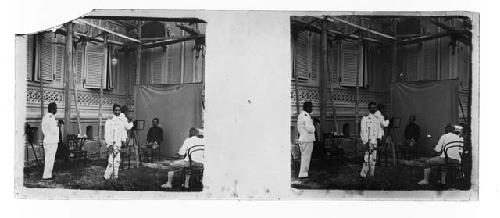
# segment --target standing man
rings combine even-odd
[[[386,127],[389,125],[389,121],[384,119],[384,118],[381,114],[377,113],[377,106],[375,102],[370,102],[368,106],[369,111],[368,115],[363,117],[361,121],[361,130],[360,135],[363,145],[365,146],[365,150],[363,167],[359,175],[364,178],[366,177],[368,172],[370,173],[370,176],[374,176],[374,172],[376,161],[377,152],[376,150],[378,142],[381,138],[383,129],[382,127]]]
[[[42,180],[52,181],[52,172],[55,159],[55,155],[58,147],[59,137],[59,128],[58,130],[59,125],[55,118],[55,115],[57,111],[57,104],[53,102],[48,105],[48,113],[43,117],[42,122],[42,130],[44,137],[43,141],[45,157],[44,162],[45,162],[44,166],[44,170]]]
[[[106,121],[105,126],[105,140],[108,152],[108,163],[107,167],[105,171],[104,177],[107,181],[112,175],[114,179],[118,179],[118,174],[120,163],[120,148],[122,144],[122,140],[125,138],[126,140],[126,131],[124,131],[126,123],[120,118],[120,105],[114,104],[113,107],[113,116]]]
[[[309,177],[309,174],[308,174],[311,157],[313,150],[313,144],[315,140],[315,127],[312,119],[310,115],[312,112],[313,107],[312,102],[308,101],[303,103],[303,111],[299,114],[297,124],[297,128],[299,133],[299,137],[298,141],[301,154],[300,170],[298,177],[300,179],[305,179]]]
[[[119,116],[120,120],[122,120],[123,123],[125,128],[123,129],[124,133],[122,135],[122,144],[124,144],[127,142],[128,136],[128,130],[130,130],[133,126],[133,122],[128,122],[132,120],[129,117],[128,109],[127,106],[123,105],[125,106],[121,106],[120,109],[121,112]]]

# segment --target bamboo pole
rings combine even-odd
[[[106,33],[112,34],[124,39],[126,39],[135,42],[140,42],[140,40],[135,39],[119,33],[113,31],[95,24],[92,23],[81,19],[76,19],[75,22],[88,25],[92,27],[96,28]]]
[[[292,48],[292,59],[293,57],[292,64],[293,62],[292,69],[293,73],[295,77],[294,79],[295,93],[295,97],[296,111],[297,117],[300,113],[299,92],[298,79],[298,74],[296,64],[296,60],[295,62],[296,56],[296,43],[298,36],[298,34],[292,34],[293,45]]]
[[[361,30],[366,31],[379,36],[389,39],[393,40],[397,40],[398,39],[394,37],[386,34],[381,33],[377,31],[373,30],[367,28],[350,22],[339,18],[337,17],[327,17],[328,20],[337,21],[342,23],[353,27]]]
[[[102,130],[102,108],[103,100],[102,102],[103,96],[103,88],[105,76],[107,68],[107,56],[108,36],[106,35],[103,36],[104,44],[104,52],[105,56],[104,61],[104,65],[101,74],[101,78],[99,92],[100,90],[99,99],[98,118],[98,123],[99,121],[98,128],[98,133],[99,147],[102,147],[101,138],[102,140],[102,134],[101,136]],[[100,151],[99,154],[100,155],[101,155]]]
[[[328,78],[328,82],[330,86],[331,101],[332,105],[332,114],[334,122],[334,129],[333,127],[334,132],[337,132],[338,130],[338,125],[336,115],[335,101],[334,96],[334,89],[333,84],[334,82],[332,78],[333,78],[333,75],[331,74],[329,74]],[[336,65],[339,66],[341,65]],[[329,65],[328,66],[329,68]]]
[[[63,25],[66,27],[67,33],[65,39],[66,44],[65,49],[65,63],[64,67],[65,71],[64,78],[64,85],[65,111],[64,115],[65,121],[63,137],[65,141],[67,137],[71,130],[71,86],[73,78],[73,23],[70,22]]]
[[[40,60],[41,46],[42,38],[40,33],[37,33],[35,39],[36,39],[35,44],[35,65],[34,70],[35,68],[35,74],[33,75],[38,75],[40,78],[40,103],[41,101],[40,108],[41,116],[40,120],[42,120],[44,116],[44,90],[43,83],[44,83],[43,79],[43,75],[41,75],[42,71],[40,69]]]
[[[328,44],[327,42],[328,32],[326,20],[322,20],[322,26],[321,30],[322,30],[320,37],[321,48],[320,71],[319,79],[320,81],[320,88],[319,92],[320,96],[320,131],[318,135],[321,141],[323,141],[323,134],[326,129],[326,117],[327,101],[325,93],[326,85],[326,79],[328,67],[328,63],[327,50]]]
[[[136,85],[139,85],[140,83],[141,62],[142,46],[140,43],[137,48],[137,57],[136,61],[137,65],[136,70]],[[138,134],[138,130],[136,130],[136,134],[134,134],[136,145],[135,144],[136,152],[136,167],[139,167],[139,155],[140,149],[139,151]],[[142,26],[142,21],[139,22],[138,30],[139,42],[142,38],[141,32]],[[134,109],[135,116],[133,117],[137,117],[137,110]]]
[[[74,100],[76,112],[77,122],[78,132],[79,136],[82,132],[81,127],[80,113],[78,103],[79,103],[78,100],[77,85],[76,87],[77,81],[77,74],[75,69],[76,65],[76,64],[73,63],[73,73],[74,71],[73,80],[73,86]],[[72,60],[76,60],[76,57],[75,59]]]
[[[355,111],[355,125],[356,123],[355,132],[356,139],[355,142],[355,149],[356,153],[358,152],[358,148],[359,134],[359,108],[360,94],[359,83],[360,79],[359,77],[360,73],[359,71],[363,69],[361,66],[362,62],[361,59],[362,49],[361,51],[362,35],[359,40],[360,56],[361,57],[357,59],[358,72],[356,74],[356,92]]]

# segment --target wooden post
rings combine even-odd
[[[333,131],[336,132],[338,131],[337,119],[336,114],[335,102],[334,95],[334,89],[333,85],[335,81],[332,80],[333,76],[330,72],[329,74],[328,78],[328,82],[330,86],[330,93],[331,97],[332,111],[333,114],[332,115],[334,123],[334,126]],[[328,66],[329,68],[329,65]]]
[[[292,32],[291,36],[292,38],[292,52],[292,76],[294,76],[295,95],[296,113],[297,117],[300,113],[299,93],[298,79],[297,64],[295,60],[296,58],[296,51],[295,53],[296,48],[296,44],[298,36],[298,33],[296,32]]]
[[[43,33],[37,33],[35,37],[35,65],[34,70],[35,68],[35,74],[33,75],[38,75],[40,78],[40,103],[41,101],[40,108],[41,116],[40,121],[43,119],[44,115],[44,91],[43,82],[44,84],[42,72],[40,69],[40,61],[41,45],[42,39],[41,34]]]
[[[320,88],[319,92],[320,96],[320,131],[318,135],[319,140],[323,142],[323,134],[326,130],[326,124],[327,101],[325,93],[326,87],[326,79],[328,67],[328,61],[327,50],[328,46],[327,39],[328,35],[327,24],[327,20],[322,20],[322,26],[320,38],[321,44],[321,48],[320,71],[319,78],[320,84]]]
[[[101,73],[100,90],[99,88],[100,93],[99,98],[98,119],[98,131],[99,149],[102,147],[102,142],[101,144],[102,138],[102,107],[103,101],[102,103],[103,95],[103,87],[106,73],[107,69],[107,62],[108,56],[107,58],[108,47],[107,49],[108,43],[108,37],[106,34],[103,36],[104,42],[103,42],[105,58],[104,59],[104,64],[103,69]],[[101,156],[101,154],[100,149],[99,152],[99,156]]]
[[[364,62],[361,60],[362,56],[362,42],[363,44],[362,38],[362,34],[360,34],[359,42],[358,47],[359,45],[360,54],[359,58],[357,60],[358,71],[356,74],[356,92],[355,111],[355,138],[355,148],[356,154],[358,151],[358,143],[360,135],[359,134],[359,108],[360,94],[359,85],[360,77],[359,79],[360,72],[358,72],[362,69],[361,64]]]
[[[66,140],[68,134],[70,134],[71,128],[71,86],[73,78],[73,23],[69,22],[64,24],[66,30],[65,45],[65,56],[64,61],[65,59],[64,67],[65,71],[64,78],[64,85],[65,111],[64,115],[65,121],[64,129],[63,140]]]
[[[72,87],[73,85],[74,100],[76,112],[78,132],[79,135],[82,134],[80,117],[80,113],[78,105],[78,101],[77,86],[76,87],[77,81],[77,73],[75,68],[77,64],[73,63],[73,82]],[[77,60],[76,58],[72,60]]]
[[[140,83],[141,62],[142,46],[142,42],[140,42],[137,48],[137,57],[136,61],[137,65],[136,70],[136,85],[139,85]],[[140,149],[139,151],[138,136],[138,130],[136,130],[136,134],[134,134],[136,145],[135,143],[136,153],[136,167],[139,167],[139,155]],[[142,21],[140,21],[139,24],[138,29],[139,41],[141,41],[142,37],[141,35]],[[138,110],[134,109],[135,116],[133,117],[137,117],[137,111]]]
[[[392,45],[392,57],[391,63],[392,61],[391,72],[390,83],[395,82],[398,77],[398,58],[397,60],[398,54],[398,42],[394,41]],[[393,159],[393,166],[397,165],[396,164],[396,150],[395,146],[397,146],[396,130],[392,129],[391,128],[392,138],[392,145],[391,147]],[[394,34],[395,36],[397,33],[397,23],[398,19],[397,18],[393,20],[393,26],[392,26]],[[393,94],[389,92],[389,97],[391,106],[392,108],[393,104],[391,94]]]

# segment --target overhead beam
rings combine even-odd
[[[127,39],[127,40],[140,43],[140,40],[126,36],[122,34],[115,32],[100,26],[87,21],[80,19],[78,19],[74,21],[77,23],[85,24],[90,26],[101,30],[110,34],[116,35],[117,36],[121,38]]]
[[[405,40],[401,40],[400,43],[401,45],[405,45],[418,43],[426,41],[444,37],[451,36],[451,35],[462,36],[468,32],[465,30],[459,30],[455,31],[447,31],[418,37]],[[468,42],[464,39],[464,40],[459,40],[465,43],[470,45],[470,42]],[[457,39],[463,39],[463,38],[458,37]]]
[[[73,37],[77,39],[79,41],[85,41],[83,40],[99,42],[103,43],[104,41],[104,39],[100,37],[90,37],[85,34],[77,32],[74,32],[74,33]],[[54,31],[55,34],[59,34],[65,36],[66,36],[66,31],[64,28],[60,28]],[[118,41],[108,40],[108,43],[114,45],[121,46],[125,46],[125,44],[121,42]]]
[[[172,22],[176,22],[197,23],[206,23],[206,21],[196,18],[172,18],[156,17],[136,16],[130,16],[126,15],[126,11],[125,14],[121,15],[112,16],[102,15],[104,16],[98,15],[92,15],[84,16],[81,18],[87,19],[118,20],[132,20],[151,21],[157,21]],[[109,10],[105,10],[107,11],[105,13],[109,14]],[[93,13],[95,12],[90,12]]]
[[[184,37],[168,39],[160,41],[143,43],[142,46],[144,48],[150,48],[168,45],[177,43],[185,41],[195,40],[196,39],[205,37],[205,35],[201,34],[199,35]]]
[[[350,22],[336,17],[332,17],[328,16],[325,18],[330,21],[336,21],[353,27],[361,30],[366,31],[379,36],[389,39],[394,40],[398,40],[395,37],[373,30],[367,28]]]
[[[321,28],[315,26],[311,24],[307,24],[299,21],[293,20],[291,21],[293,27],[294,25],[297,29],[298,28],[321,34]],[[356,41],[358,41],[360,37],[356,35],[352,34],[346,34],[336,30],[329,29],[328,31],[328,35],[330,38],[334,38],[338,36],[351,40]],[[376,39],[363,37],[363,40],[370,42],[377,43],[386,44],[389,42],[381,41]]]
[[[177,23],[175,26],[185,31],[191,35],[198,35],[201,33],[195,29],[192,28],[188,26],[182,25],[184,24]]]

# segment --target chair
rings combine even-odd
[[[343,136],[335,136],[334,134],[328,133],[326,134],[325,135],[325,159],[327,160],[331,160],[338,161],[342,164],[344,161],[345,157],[344,152],[345,154],[344,149],[340,147],[344,138]]]
[[[454,141],[447,143],[444,147],[445,161],[445,165],[441,167],[441,184],[446,185],[447,178],[456,180],[457,181],[462,181],[465,177],[465,175],[462,164],[464,162],[451,162],[449,157],[448,156],[448,152],[450,148],[462,148],[462,150],[463,151],[459,153],[462,160],[462,158],[464,153],[463,148],[464,150],[463,142],[461,141]]]
[[[69,151],[69,157],[73,159],[73,165],[74,163],[75,165],[78,160],[83,160],[85,164],[86,163],[88,158],[87,153],[88,152],[82,149],[86,139],[84,138],[80,138],[75,134],[70,134],[67,136],[67,140]]]
[[[120,149],[121,159],[121,167],[125,165],[123,164],[127,159],[127,169],[131,168],[130,167],[131,161],[132,149],[135,148],[134,146],[130,144],[130,141],[128,141],[123,145],[122,145]]]
[[[188,176],[190,176],[190,188],[191,186],[191,178],[194,176],[199,184],[201,184],[201,180],[203,175],[204,168],[203,164],[195,164],[197,163],[192,160],[192,154],[195,152],[204,152],[204,145],[196,145],[188,149],[187,154],[189,160],[189,164],[188,167],[183,168],[183,177]],[[185,179],[181,180],[184,181],[184,180]]]
[[[377,162],[376,164],[380,166],[382,166],[382,164],[383,162],[384,167],[388,165],[388,153],[391,153],[392,143],[392,139],[389,137],[387,136],[380,140],[381,143],[377,146],[377,156],[378,156],[376,160]],[[382,161],[382,156],[384,157]],[[394,156],[393,159],[395,158]]]

